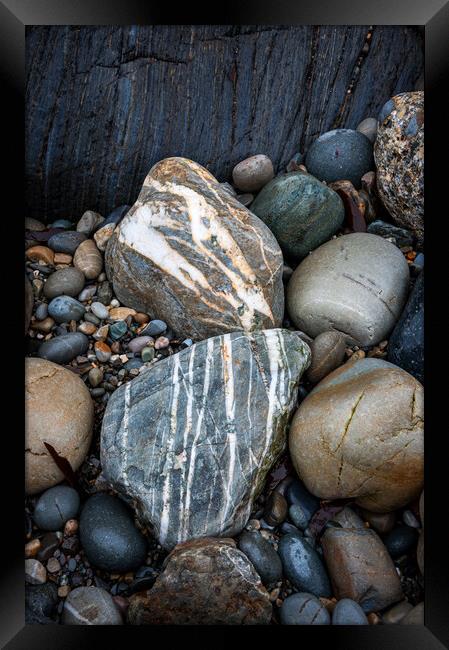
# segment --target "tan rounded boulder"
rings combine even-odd
[[[74,471],[80,466],[88,451],[91,442],[94,410],[90,393],[80,378],[70,371],[50,361],[36,358],[27,358],[25,362],[25,410],[26,416],[25,439],[25,489],[27,494],[35,494],[59,483],[64,479],[64,474],[58,468],[44,444],[45,441],[52,446],[59,455],[67,459]]]
[[[297,472],[311,493],[323,499],[354,498],[358,505],[373,512],[388,512],[399,508],[419,497],[423,484],[423,457],[424,453],[423,418],[423,387],[414,377],[391,363],[379,359],[369,358],[344,365],[330,374],[316,386],[301,404],[292,421],[289,437],[290,454]]]

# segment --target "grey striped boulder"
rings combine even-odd
[[[125,305],[163,320],[176,332],[197,340],[233,331],[272,328],[281,326],[284,308],[282,277],[283,257],[275,238],[266,225],[220,185],[208,171],[198,164],[185,158],[167,158],[154,165],[146,177],[138,199],[115,230],[107,245],[105,256],[106,272],[118,299]]]
[[[296,334],[281,328],[250,333],[233,333],[211,338],[158,362],[155,366],[119,388],[111,396],[104,416],[101,435],[101,461],[105,477],[116,490],[135,500],[141,517],[152,526],[162,546],[169,550],[179,543],[196,537],[237,535],[247,523],[254,499],[261,490],[267,473],[286,446],[286,428],[296,406],[299,379],[310,363],[310,349]]]

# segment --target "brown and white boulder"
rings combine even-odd
[[[105,258],[107,275],[112,282],[117,297],[122,304],[163,320],[176,332],[198,340],[232,331],[276,328],[281,324],[284,305],[282,278],[283,258],[279,247],[269,228],[220,185],[208,171],[193,161],[183,158],[167,158],[153,166],[145,180],[137,201],[117,227],[107,245]]]
[[[271,623],[272,607],[269,596],[252,564],[231,539],[204,538],[179,544],[166,559],[164,570],[150,590],[131,597],[128,613],[128,622],[135,625],[149,624],[202,625],[262,625]]]
[[[40,358],[27,358],[25,362],[25,408],[26,416],[25,439],[25,489],[27,494],[35,494],[61,482],[65,477],[53,460],[43,442],[49,443],[59,455],[67,459],[74,471],[80,466],[88,451],[91,441],[93,422],[93,403],[89,392],[82,380],[75,374],[55,363]]]
[[[399,508],[419,497],[423,484],[424,428],[423,415],[423,387],[415,378],[403,370],[383,360],[368,358],[344,365],[331,373],[314,388],[302,402],[292,421],[289,437],[289,446],[293,463],[301,479],[312,494],[324,499],[354,498],[361,507],[373,512],[388,512]]]

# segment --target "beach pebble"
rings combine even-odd
[[[291,583],[299,590],[303,590],[311,593],[316,596],[331,597],[331,588],[327,572],[318,554],[305,539],[294,534],[287,534],[282,537],[278,546],[278,552],[282,562],[284,573]]]
[[[54,252],[49,248],[45,246],[38,245],[27,249],[25,254],[27,259],[34,262],[41,262],[52,267],[54,263]]]
[[[68,254],[73,256],[79,245],[86,239],[86,235],[84,233],[72,231],[66,231],[57,233],[51,236],[48,241],[48,246],[56,253]]]
[[[242,161],[235,166],[232,172],[233,183],[238,189],[244,192],[257,192],[274,177],[273,164],[267,155],[259,154],[250,157]]]
[[[342,363],[344,358],[346,345],[344,335],[335,331],[328,331],[320,334],[314,339],[310,346],[312,354],[312,362],[306,374],[307,379],[313,384],[317,383]]]
[[[359,123],[356,130],[364,135],[369,139],[371,143],[374,143],[377,133],[378,126],[378,122],[376,118],[372,117],[367,117]]]
[[[102,216],[94,211],[88,210],[82,216],[78,222],[76,228],[77,232],[84,233],[88,238],[104,220]]]
[[[123,625],[122,617],[110,594],[104,589],[93,586],[86,587],[81,586],[70,591],[64,603],[64,607],[62,615],[62,623],[65,625]]]
[[[310,593],[299,592],[287,597],[283,602],[280,611],[281,624],[286,625],[330,625],[330,615],[324,606],[317,597]]]
[[[348,598],[344,598],[338,601],[332,613],[332,625],[368,625],[369,623],[365,613],[358,603]]]
[[[99,302],[94,302],[90,305],[92,313],[96,316],[101,320],[107,319],[109,316],[109,311],[105,305],[103,303]]]
[[[54,531],[61,530],[66,521],[76,516],[78,512],[80,501],[78,493],[73,488],[66,486],[55,486],[45,491],[37,501],[33,515],[36,525],[43,530]]]
[[[58,296],[52,299],[48,306],[48,313],[57,323],[69,322],[72,320],[79,321],[83,316],[85,312],[85,306],[72,297],[63,294],[62,296]]]
[[[70,362],[76,357],[83,354],[87,351],[89,345],[89,341],[88,337],[80,332],[74,332],[55,337],[43,343],[38,350],[38,356],[43,359],[59,364],[64,364]]]
[[[78,268],[84,275],[87,280],[96,279],[101,273],[103,266],[103,257],[93,240],[87,239],[79,245],[74,255],[73,261],[74,267]]]
[[[25,562],[25,580],[27,584],[33,585],[37,585],[44,584],[47,580],[47,572],[45,567],[38,560],[34,559],[26,559]]]
[[[79,269],[72,267],[62,269],[58,270],[51,274],[44,285],[44,295],[49,299],[51,299],[61,295],[66,295],[74,297],[80,293],[84,286],[85,282],[85,278],[83,274]]]
[[[111,349],[108,344],[103,341],[97,341],[94,346],[95,354],[98,360],[102,363],[106,363],[111,357],[112,353]]]
[[[268,587],[276,584],[282,577],[282,564],[280,559],[273,546],[257,532],[244,532],[240,537],[238,541],[238,548],[246,555],[253,565],[260,576],[264,585]]]

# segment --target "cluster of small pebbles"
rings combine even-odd
[[[339,129],[320,135],[305,154],[296,152],[285,169],[276,170],[268,156],[259,153],[235,165],[230,182],[219,182],[197,163],[176,157],[154,165],[134,206],[119,206],[107,217],[88,209],[77,222],[59,220],[49,225],[27,218],[25,225],[26,442],[25,563],[26,623],[85,625],[168,624],[390,625],[423,623],[424,578],[423,404],[423,220],[421,216],[422,94],[414,92],[388,101],[378,119],[368,115],[356,129]],[[194,235],[179,205],[180,196],[188,207],[216,212],[220,220],[206,235],[199,214]],[[139,226],[152,212],[151,186],[165,188],[165,213],[155,204],[156,219]],[[403,158],[404,169],[388,168],[395,155],[388,147],[414,152]],[[396,185],[406,176],[408,185],[396,194],[386,191],[390,172]],[[228,432],[209,444],[203,419],[210,418],[209,428]],[[217,461],[228,486],[217,492],[213,473]],[[165,232],[159,216],[173,210],[172,235]],[[144,473],[162,454],[163,462],[154,475]],[[252,243],[247,241],[248,222],[253,230]],[[262,398],[256,381],[266,381]],[[186,181],[170,183],[175,172]],[[382,165],[380,187],[376,162]]]

